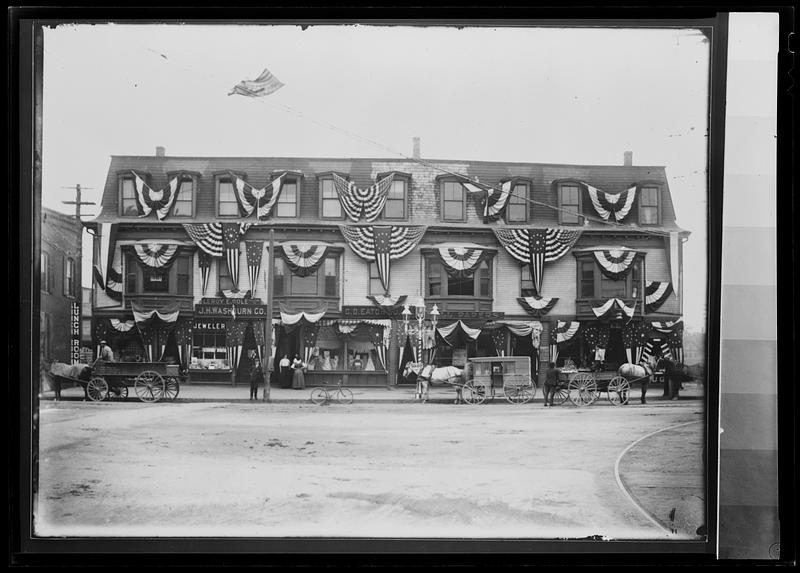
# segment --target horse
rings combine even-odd
[[[679,400],[679,389],[682,389],[682,382],[694,381],[694,377],[688,374],[688,371],[685,365],[677,362],[668,357],[664,356],[658,360],[658,369],[664,370],[664,388],[663,399]]]
[[[417,393],[423,396],[423,404],[427,401],[429,393],[429,384],[447,383],[456,378],[461,379],[464,370],[451,366],[441,367],[437,367],[432,364],[424,365],[423,363],[409,362],[406,365],[402,376],[406,381],[411,382],[416,381],[417,385]],[[457,399],[455,403],[461,402],[461,386],[456,384]]]
[[[656,362],[653,357],[649,357],[643,364],[624,363],[618,368],[617,375],[624,377],[629,382],[642,382],[641,404],[647,404],[646,395],[648,387],[656,367]],[[621,396],[622,404],[628,405],[628,397],[627,391]]]
[[[53,386],[55,394],[55,400],[60,400],[61,396],[61,382],[60,378],[63,378],[88,382],[91,378],[92,370],[91,366],[87,364],[68,364],[56,361],[53,361],[49,369],[53,382]],[[84,390],[86,395],[86,385],[84,385]]]

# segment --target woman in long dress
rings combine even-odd
[[[305,365],[298,355],[296,355],[292,363],[292,368],[294,371],[293,375],[292,388],[297,389],[305,389],[304,374],[303,370]]]

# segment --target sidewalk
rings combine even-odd
[[[182,384],[176,402],[240,402],[249,403],[249,385],[236,385]],[[388,387],[351,387],[355,403],[415,403],[415,386],[403,385]],[[287,389],[271,387],[270,403],[295,403],[310,402],[311,385],[302,390]],[[456,397],[454,389],[449,386],[430,386],[428,403],[453,403]],[[697,383],[684,383],[684,389],[680,393],[680,401],[701,399],[703,395],[703,386]],[[661,385],[651,385],[648,391],[648,405],[676,404],[662,399],[663,389]],[[62,400],[84,400],[84,393],[82,387],[62,388]],[[630,400],[632,405],[639,405],[640,389],[634,388],[631,392]],[[40,396],[41,401],[52,401],[55,396],[53,390],[47,389]],[[604,391],[592,406],[610,405]],[[497,389],[496,397],[491,403],[508,403],[503,396],[501,389]],[[537,388],[533,403],[543,404],[542,388]],[[130,387],[128,401],[136,401],[134,390]],[[258,400],[262,401],[264,388],[260,387],[258,393]],[[568,400],[562,407],[574,407]]]

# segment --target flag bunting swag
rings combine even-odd
[[[260,269],[263,252],[264,241],[245,241],[247,266],[248,268],[248,275],[250,283],[250,291],[255,296],[256,284]]]
[[[667,299],[673,291],[671,282],[667,281],[663,282],[647,281],[645,291],[645,309],[647,313],[653,312],[659,309]]]
[[[122,302],[122,274],[120,269],[110,268],[108,274],[108,276],[106,281],[105,290],[109,297],[118,302]]]
[[[637,252],[623,247],[619,249],[595,251],[593,253],[595,259],[600,266],[601,272],[606,276],[614,280],[618,280],[624,277],[631,271]]]
[[[116,238],[118,229],[117,224],[103,223],[100,226],[100,253],[99,264],[94,266],[93,271],[93,277],[102,289],[106,290],[106,281],[115,261],[116,247]]]
[[[152,268],[169,268],[178,256],[178,245],[164,245],[156,243],[149,244],[138,244],[134,245],[134,250],[140,262],[145,265]]]
[[[643,351],[648,339],[648,335],[650,330],[646,324],[639,322],[630,322],[622,328],[622,341],[626,351],[627,358],[629,363],[636,364],[640,362]]]
[[[199,224],[182,224],[190,238],[197,247],[212,257],[222,257],[224,253],[223,244],[223,228],[230,228],[238,226],[239,235],[244,235],[252,224],[246,223],[203,223]],[[237,240],[237,249],[238,247],[238,238]]]
[[[624,313],[625,317],[631,319],[635,311],[636,304],[636,300],[632,306],[627,306],[623,300],[618,298],[610,298],[604,303],[598,306],[593,306],[592,311],[598,319],[614,318],[619,312]]]
[[[239,273],[239,252],[240,232],[238,224],[234,223],[222,223],[222,236],[223,250],[225,254],[231,279],[234,287],[233,291],[238,291]]]
[[[384,227],[374,226],[340,226],[340,230],[351,248],[360,257],[376,264],[381,282],[387,293],[389,289],[390,275],[390,261],[400,259],[412,251],[423,237],[426,228],[422,226],[388,226]]]
[[[200,269],[202,282],[202,294],[205,295],[207,288],[210,274],[211,260],[211,255],[201,249],[198,253],[198,265]]]
[[[488,253],[485,249],[462,247],[440,247],[438,250],[438,255],[447,273],[456,278],[464,278],[472,276]]]
[[[303,277],[313,274],[324,262],[327,249],[326,245],[307,242],[301,242],[299,243],[287,243],[278,246],[278,253],[284,258],[292,273],[298,276]]]
[[[250,216],[255,210],[258,220],[266,220],[279,197],[283,178],[287,173],[282,174],[265,187],[259,189],[249,184],[232,172],[228,172],[233,180],[234,192],[240,211],[246,216]]]
[[[259,76],[254,80],[243,80],[233,87],[228,96],[236,94],[251,97],[262,97],[273,93],[285,85],[274,76],[266,67]]]
[[[526,297],[521,297],[517,298],[518,303],[530,314],[536,316],[541,316],[547,314],[560,299],[557,297],[541,297],[537,295]]]
[[[530,264],[531,275],[536,293],[541,295],[544,263],[557,260],[567,253],[581,235],[581,230],[545,229],[500,229],[494,228],[493,231],[500,242],[513,257],[522,263]]]
[[[392,307],[396,306],[403,305],[406,299],[407,299],[407,295],[402,295],[394,297],[390,295],[367,295],[367,298],[373,302],[376,306],[383,307]]]
[[[131,302],[132,310],[137,327],[145,327],[160,323],[170,325],[175,325],[180,311],[180,303],[176,303],[170,304],[160,309],[148,310],[144,307],[134,302]]]
[[[556,327],[551,334],[551,339],[554,339],[556,343],[560,343],[568,341],[573,338],[580,328],[580,322],[576,321],[557,321]]]
[[[327,311],[327,302],[323,301],[320,305],[307,311],[299,311],[289,306],[282,302],[279,303],[280,308],[281,322],[284,326],[290,326],[295,325],[303,319],[308,323],[313,324],[320,320]]]
[[[135,320],[130,320],[122,321],[115,318],[110,318],[110,323],[113,329],[119,332],[127,332],[131,330],[135,325]]]
[[[365,189],[359,188],[334,172],[333,177],[334,184],[340,203],[348,218],[357,223],[362,217],[368,222],[374,221],[382,211],[392,185],[394,174],[391,173],[376,183]]]
[[[169,213],[177,197],[180,188],[180,184],[183,173],[179,173],[172,178],[164,189],[156,191],[149,187],[141,177],[133,171],[131,171],[134,177],[134,183],[135,191],[134,195],[139,218],[146,217],[155,209],[158,220],[164,220]]]
[[[620,193],[614,194],[604,192],[588,184],[584,183],[589,193],[593,205],[599,216],[606,220],[613,214],[616,221],[621,222],[629,213],[634,202],[636,191],[635,185]]]
[[[487,192],[483,201],[483,217],[484,223],[496,221],[503,215],[511,195],[512,183],[511,180],[502,183],[499,190],[491,187],[485,187],[466,182],[461,182],[469,193]]]
[[[477,340],[481,330],[480,328],[472,328],[467,326],[463,321],[459,320],[447,326],[439,327],[436,330],[441,337],[448,345],[453,346],[457,339],[459,331],[473,341]]]

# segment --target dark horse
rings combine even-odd
[[[683,382],[692,381],[695,379],[688,374],[685,365],[677,362],[668,357],[661,357],[658,363],[658,369],[664,370],[664,388],[663,399],[679,400],[679,390]]]

